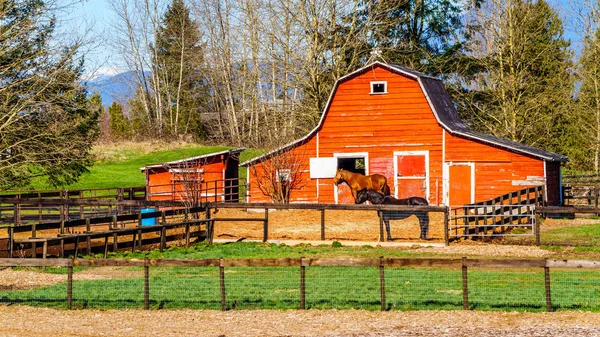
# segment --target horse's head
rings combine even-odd
[[[343,177],[342,169],[338,169],[334,178],[333,181],[336,186],[338,184],[345,179]]]
[[[357,196],[355,202],[355,204],[361,204],[367,201],[368,199],[368,190],[366,189],[364,189],[357,192]]]

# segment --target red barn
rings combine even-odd
[[[238,177],[239,155],[245,148],[238,148],[160,164],[148,165],[140,170],[146,174],[146,194],[148,200],[193,201],[238,201]]]
[[[338,167],[365,174],[382,174],[386,176],[393,195],[397,197],[420,196],[427,198],[431,204],[456,206],[488,200],[526,187],[544,185],[548,205],[559,205],[561,200],[561,164],[567,160],[564,156],[471,130],[460,118],[441,80],[397,65],[376,62],[339,79],[333,89],[319,123],[308,135],[274,151],[242,163],[248,170],[249,202],[263,202],[271,200],[264,193],[266,171],[277,170],[274,175],[284,181],[293,179],[296,185],[290,188],[289,202],[346,203],[354,202],[346,184],[334,185],[333,178]]]

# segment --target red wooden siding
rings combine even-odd
[[[544,178],[544,161],[488,145],[463,138],[453,136],[447,133],[446,136],[446,162],[472,162],[475,166],[475,202],[488,200],[507,193],[529,186],[535,186],[536,182],[534,181],[536,177],[540,178]],[[528,179],[531,183],[527,184]]]

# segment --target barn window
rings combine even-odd
[[[371,94],[387,94],[387,82],[385,81],[372,81],[374,82],[370,82],[371,86]]]
[[[203,176],[204,170],[195,168],[178,169],[170,169],[169,171],[171,174],[171,181],[174,182],[178,181],[179,182],[185,182],[194,181],[203,182]]]
[[[338,159],[337,168],[347,170],[355,173],[366,174],[366,170],[365,159],[364,157],[339,157]]]
[[[287,169],[282,169],[284,170],[278,170],[277,173],[277,180],[280,182],[290,182],[291,180],[291,170]]]

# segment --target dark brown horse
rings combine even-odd
[[[342,169],[338,169],[334,178],[333,181],[336,185],[344,181],[350,188],[355,201],[357,200],[357,192],[366,189],[378,191],[386,195],[390,195],[390,189],[387,183],[386,177],[380,174],[375,174],[366,176],[361,174],[352,172]]]
[[[357,195],[356,204],[360,204],[369,201],[373,204],[389,204],[415,206],[427,206],[428,204],[426,199],[419,197],[411,197],[403,199],[397,199],[393,197],[384,195],[376,191],[368,189],[358,191]],[[426,240],[429,226],[429,219],[428,212],[418,211],[392,211],[384,210],[382,211],[378,211],[378,215],[384,223],[386,228],[388,241],[392,241],[392,239],[389,220],[400,220],[405,219],[414,214],[418,218],[421,232],[420,239]]]

